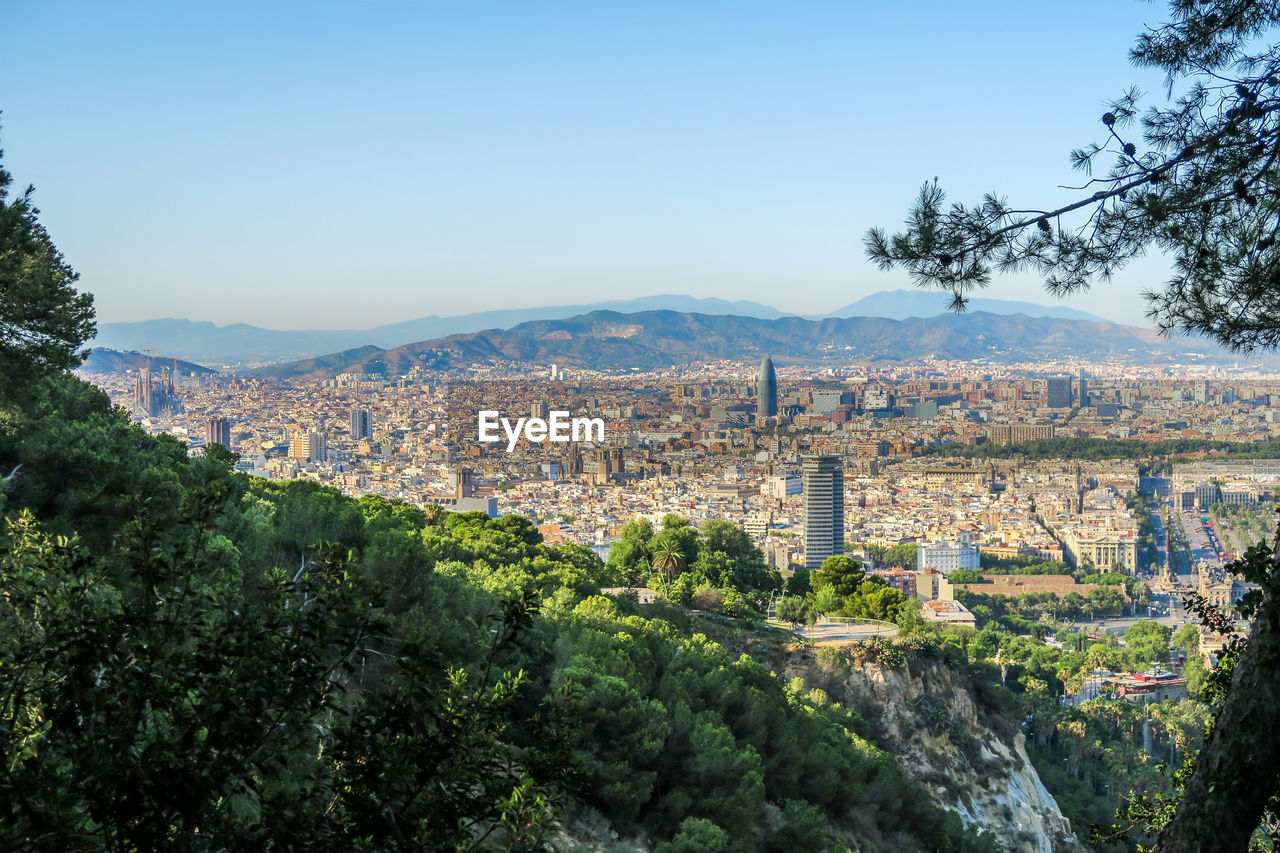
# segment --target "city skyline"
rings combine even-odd
[[[899,225],[918,186],[936,175],[959,202],[996,188],[1019,200],[1066,194],[1055,187],[1082,179],[1067,167],[1067,150],[1098,137],[1101,100],[1136,83],[1158,93],[1158,81],[1126,65],[1124,52],[1156,7],[1097,3],[1058,12],[990,3],[978,8],[859,9],[817,2],[783,12],[761,5],[704,8],[443,10],[431,4],[338,4],[293,10],[177,9],[153,3],[108,10],[85,4],[4,7],[4,150],[17,185],[35,184],[42,218],[96,300],[101,323],[175,317],[287,329],[369,327],[407,316],[459,314],[500,304],[573,304],[610,296],[667,293],[761,301],[795,313],[822,313],[872,292],[910,286],[905,276],[878,272],[863,258],[862,235],[870,225]],[[1119,321],[1145,325],[1139,292],[1163,281],[1163,263],[1154,257],[1125,271],[1114,284],[1066,303],[1085,310],[1102,297]],[[1054,304],[1031,275],[995,283],[984,295]],[[1081,68],[1068,91],[1006,69],[1017,66]],[[63,60],[53,66],[42,59],[55,43]]]

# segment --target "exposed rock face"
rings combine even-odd
[[[880,745],[896,754],[906,770],[929,790],[939,804],[958,813],[966,825],[975,825],[996,837],[1003,849],[1044,853],[1082,853],[1088,849],[1076,836],[1050,793],[1044,787],[1025,750],[1025,736],[1013,726],[1000,734],[981,720],[968,683],[940,662],[924,662],[893,668],[868,663],[854,668],[846,685],[859,707],[877,709]]]

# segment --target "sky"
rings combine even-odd
[[[1104,103],[1135,83],[1159,100],[1162,80],[1128,65],[1128,51],[1141,27],[1161,23],[1165,4],[1108,0],[1037,4],[1021,2],[538,2],[79,2],[0,0],[0,147],[18,185],[34,184],[42,222],[94,297],[100,323],[174,317],[281,328],[365,328],[417,317],[672,293],[757,301],[796,313],[825,313],[875,291],[911,287],[906,273],[877,271],[862,249],[868,227],[899,227],[920,184],[936,176],[953,199],[970,203],[995,190],[1020,207],[1043,207],[1075,197],[1059,186],[1084,180],[1067,165],[1069,150],[1101,138]],[[1161,258],[1148,258],[1066,305],[1146,327],[1142,293],[1167,277]],[[1032,273],[996,280],[983,296],[1053,303]]]

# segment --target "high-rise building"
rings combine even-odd
[[[536,401],[531,404],[531,418],[546,420],[549,414],[549,408],[547,403],[540,401]]]
[[[352,440],[357,440],[372,438],[373,431],[371,413],[367,410],[353,409],[350,413],[350,428]]]
[[[811,570],[819,569],[827,557],[844,553],[844,500],[843,467],[841,457],[832,455],[804,456],[802,463],[802,487],[805,503],[805,566]]]
[[[1047,406],[1051,408],[1070,408],[1072,404],[1072,380],[1070,376],[1059,376],[1047,378]]]
[[[1198,380],[1193,383],[1193,400],[1198,403],[1205,403],[1209,401],[1209,384],[1208,380]]]
[[[1089,405],[1089,397],[1087,375],[1084,369],[1080,369],[1078,377],[1078,405],[1082,408],[1087,408]]]
[[[757,418],[761,420],[768,417],[775,417],[778,413],[778,394],[776,373],[771,357],[765,356],[761,363],[758,379],[758,385]]]
[[[327,442],[324,433],[309,431],[294,437],[290,440],[290,449],[289,454],[291,458],[315,461],[327,461]]]
[[[221,444],[224,448],[229,450],[231,446],[229,422],[225,417],[213,417],[208,420],[206,427],[206,445]]]

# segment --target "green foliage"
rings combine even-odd
[[[620,539],[610,549],[606,579],[611,585],[636,586],[647,584],[663,591],[668,600],[682,605],[734,617],[758,617],[771,594],[782,589],[782,579],[777,571],[763,562],[762,554],[751,542],[749,536],[734,524],[720,519],[707,520],[697,531],[681,516],[670,514],[664,517],[661,530],[655,532],[648,519],[635,519],[623,527]]]
[[[16,197],[12,193],[12,175],[0,165],[0,378],[0,402],[21,392],[34,377],[59,373],[77,366],[87,352],[81,349],[96,334],[91,296],[73,289],[79,275],[72,270],[38,221],[32,187]]]
[[[957,589],[954,597],[972,611],[980,627],[993,621],[1001,622],[1015,630],[1027,630],[1026,623],[1046,620],[1051,623],[1057,619],[1074,620],[1084,617],[1117,616],[1123,608],[1123,596],[1121,590],[1115,587],[1095,586],[1084,597],[1076,592],[1069,592],[1060,599],[1053,592],[1027,593],[1015,596],[983,594],[972,589]]]
[[[698,530],[699,552],[722,552],[733,561],[748,562],[762,562],[764,557],[752,542],[748,534],[736,524],[722,519],[708,519]]]
[[[1018,444],[1001,445],[992,443],[973,445],[956,442],[925,447],[925,454],[970,459],[984,459],[1021,457],[1030,460],[1047,460],[1054,459],[1099,461],[1115,459],[1138,459],[1209,453],[1241,459],[1280,459],[1280,440],[1274,439],[1258,443],[1236,442],[1212,439],[1171,439],[1152,441],[1132,439],[1061,437],[1050,439],[1040,439]]]
[[[914,569],[917,565],[917,559],[918,545],[911,543],[894,545],[885,551],[882,558],[882,562],[887,565],[900,565]]]
[[[786,581],[784,590],[786,595],[791,596],[804,596],[813,591],[810,571],[804,567],[798,567]]]
[[[820,592],[829,587],[837,597],[842,600],[856,593],[865,576],[861,564],[843,555],[835,555],[826,559],[817,573],[811,576],[811,583],[815,591]]]
[[[1171,645],[1184,652],[1189,656],[1195,654],[1199,647],[1199,631],[1195,623],[1187,623],[1178,628],[1171,638]]]
[[[814,850],[822,848],[828,835],[828,823],[821,809],[802,800],[786,800],[782,806],[783,826],[770,838],[766,849],[771,853],[793,853],[798,850]]]
[[[1148,620],[1140,620],[1125,632],[1125,642],[1137,665],[1158,663],[1167,661],[1172,630],[1169,626]]]
[[[727,853],[731,848],[729,834],[710,820],[690,817],[684,820],[681,824],[679,833],[671,841],[660,843],[655,849],[655,853]]]
[[[1040,557],[1028,555],[1019,555],[1012,557],[998,557],[988,553],[980,552],[980,564],[983,569],[993,574],[1026,575],[1070,575],[1074,572],[1065,562],[1046,560]]]
[[[787,595],[779,599],[776,608],[776,614],[778,619],[795,625],[804,622],[807,614],[808,608],[805,600],[798,596]]]

